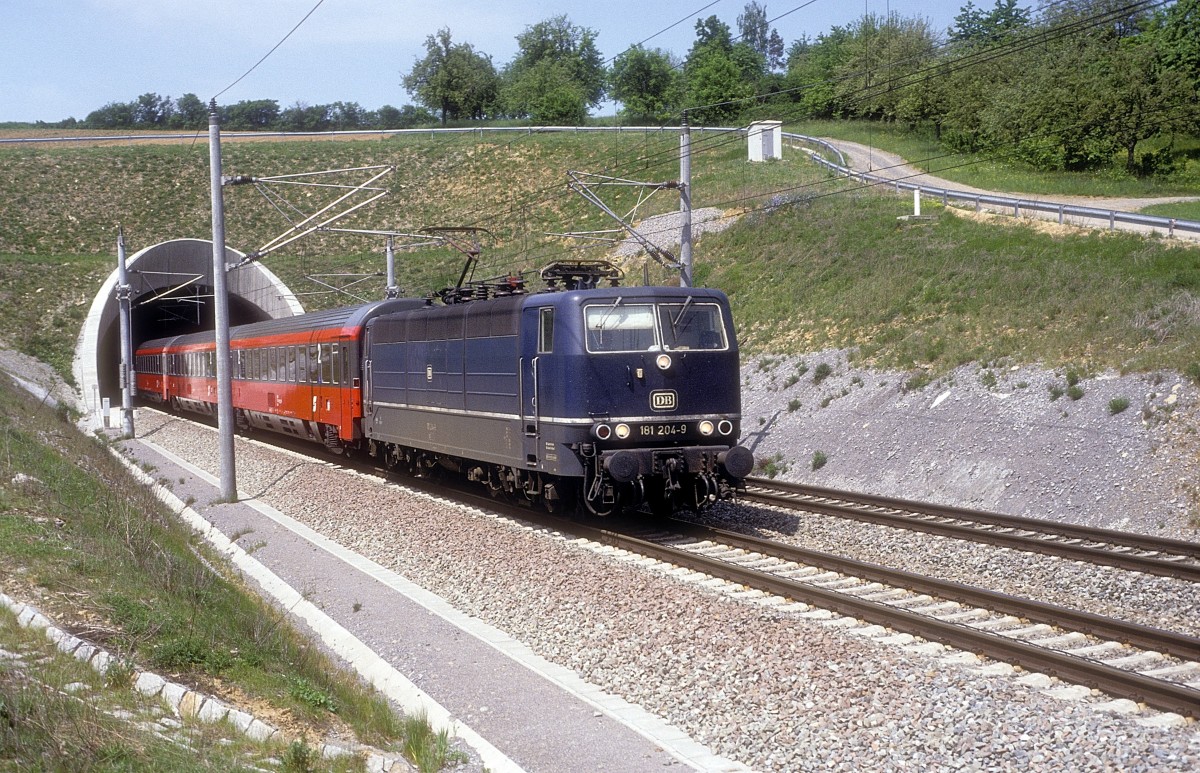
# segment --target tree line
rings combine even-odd
[[[222,128],[235,131],[267,130],[301,132],[377,129],[404,129],[435,123],[435,116],[423,108],[408,104],[398,108],[386,105],[376,110],[368,110],[354,102],[337,102],[325,105],[296,104],[282,109],[277,100],[259,99],[216,106]],[[209,123],[209,107],[195,94],[189,93],[175,99],[148,92],[131,102],[113,102],[89,113],[83,121],[69,119],[52,125],[58,128],[196,130],[206,129]]]
[[[748,2],[732,27],[714,15],[695,21],[695,40],[684,57],[659,48],[631,47],[606,64],[595,43],[598,34],[559,15],[528,26],[517,36],[518,52],[503,67],[444,28],[426,37],[425,52],[400,79],[415,104],[368,111],[355,103],[280,108],[274,100],[246,101],[220,108],[223,127],[299,131],[408,128],[425,125],[516,119],[539,125],[579,125],[607,99],[616,103],[622,123],[658,125],[677,122],[685,110],[693,124],[737,124],[758,118],[871,120],[930,132],[949,150],[1000,153],[1044,169],[1093,170],[1116,164],[1137,175],[1168,174],[1181,162],[1172,138],[1200,135],[1200,1],[1042,0],[1037,8],[1022,7],[1017,0],[997,0],[986,10],[968,0],[944,34],[922,17],[869,14],[817,36],[786,43],[769,22],[765,3]],[[88,115],[81,125],[91,128],[201,128],[207,125],[207,108],[192,93],[175,100],[148,93],[132,103],[112,103]],[[1139,142],[1160,138],[1155,150],[1139,152]]]

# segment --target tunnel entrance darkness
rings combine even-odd
[[[146,340],[213,329],[215,312],[212,295],[212,242],[203,240],[185,239],[166,242],[139,251],[127,260],[128,281],[131,288],[131,328],[134,348]],[[95,297],[78,341],[74,369],[86,410],[92,414],[94,426],[100,423],[99,410],[105,397],[115,406],[120,406],[120,337],[119,308],[116,295],[117,273],[114,269]],[[304,313],[293,293],[266,267],[258,263],[250,263],[227,272],[231,326]],[[245,256],[227,248],[226,264],[236,264]]]
[[[203,300],[182,309],[178,303],[162,300],[154,301],[152,293],[132,300],[131,323],[134,350],[147,340],[210,330],[214,328],[214,308],[212,302],[212,288],[198,286],[197,291]],[[119,364],[120,358],[119,321],[115,319],[106,329],[101,331],[97,349],[97,360],[109,366],[97,368],[99,396],[111,398],[113,406],[120,403]],[[269,315],[243,298],[231,295],[229,302],[230,325],[234,326],[270,319]]]

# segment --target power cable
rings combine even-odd
[[[316,4],[285,36],[251,67],[239,77],[212,97],[212,102],[231,89],[250,74],[268,58],[306,22],[324,2],[324,0],[317,0]]]

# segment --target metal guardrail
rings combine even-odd
[[[527,135],[557,133],[590,133],[605,132],[628,133],[662,133],[678,131],[678,127],[666,126],[609,126],[587,127],[559,126],[535,126],[531,127],[482,127],[403,129],[380,129],[298,132],[272,131],[268,132],[252,131],[222,131],[222,138],[302,138],[306,137],[402,135],[473,134],[498,133],[523,134]],[[147,133],[60,137],[0,138],[0,144],[61,143],[111,141],[131,142],[157,140],[177,140],[194,136],[199,140],[207,141],[206,129],[192,132]],[[737,129],[710,127],[693,127],[694,132],[701,133],[708,131],[718,132],[741,131]]]
[[[1037,212],[1055,216],[1061,225],[1067,217],[1093,221],[1100,220],[1108,223],[1109,230],[1115,230],[1118,223],[1142,226],[1162,231],[1170,238],[1184,233],[1200,239],[1200,221],[1155,216],[1138,213],[1078,206],[1054,202],[990,195],[917,184],[865,172],[857,172],[846,166],[845,157],[835,146],[825,140],[785,131],[785,138],[817,146],[831,153],[839,160],[835,163],[815,152],[809,154],[813,161],[837,173],[866,183],[892,186],[897,190],[918,191],[922,197],[938,200],[947,205],[951,200],[975,205],[977,210],[985,206],[1003,213],[1011,212],[1014,217],[1021,217],[1023,213]]]

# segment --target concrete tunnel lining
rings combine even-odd
[[[134,347],[146,339],[212,328],[213,246],[210,240],[178,239],[146,247],[127,259],[128,281],[131,288]],[[113,407],[120,409],[119,374],[120,351],[119,332],[119,309],[116,295],[117,271],[115,267],[95,295],[77,342],[73,371],[91,427],[102,427],[102,399],[108,396]],[[304,309],[291,291],[272,271],[257,261],[227,273],[231,325],[304,314]],[[245,257],[242,252],[226,247],[226,264],[236,264]]]

